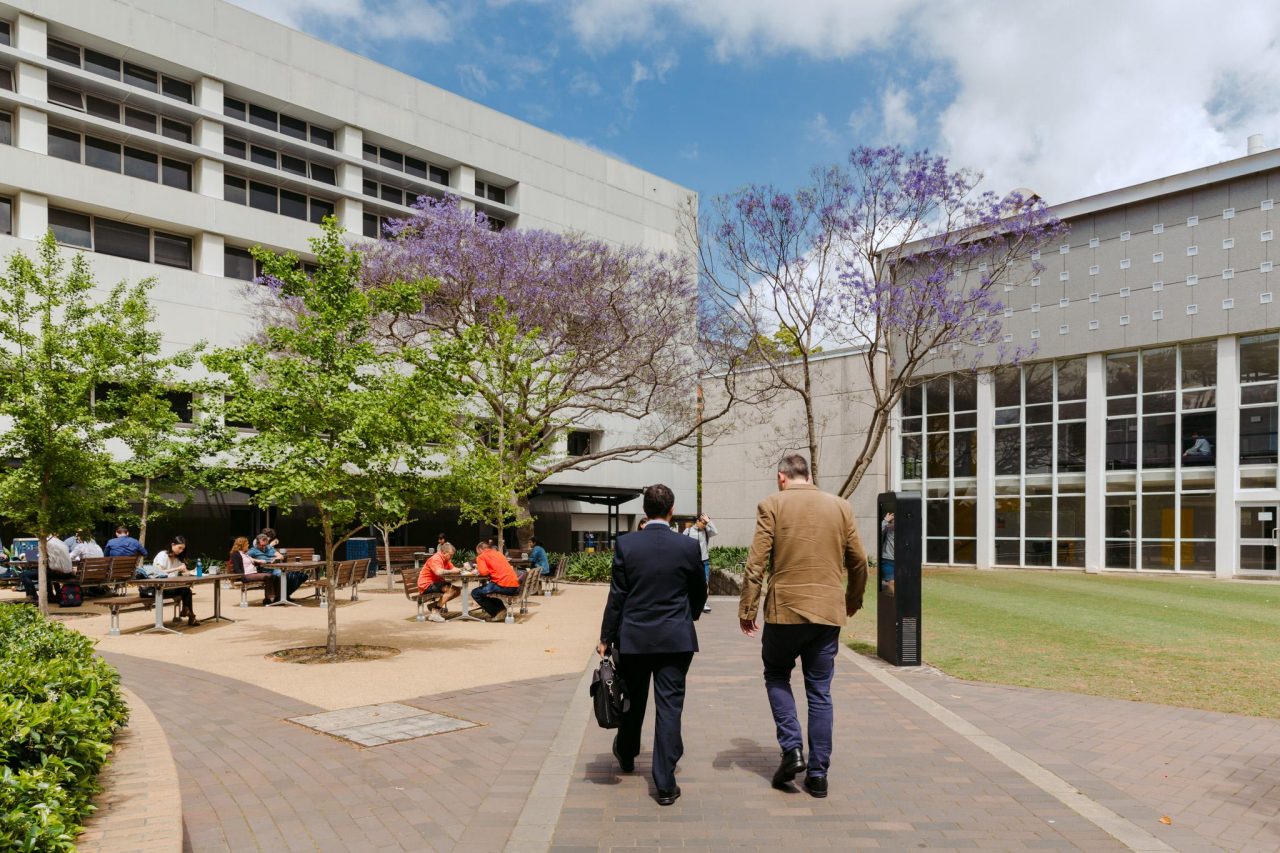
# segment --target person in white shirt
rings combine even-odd
[[[55,583],[75,579],[75,572],[70,554],[64,542],[55,535],[51,534],[46,541],[47,567],[47,574],[49,601],[53,600],[56,594]],[[31,601],[36,601],[38,597],[38,566],[24,571],[21,579],[24,590]]]
[[[719,532],[705,513],[700,513],[695,523],[685,530],[685,535],[695,539],[699,542],[701,557],[706,578],[709,586],[710,569],[709,554],[709,540]],[[703,613],[711,613],[711,607],[707,603],[703,609]]]
[[[104,556],[103,549],[96,543],[91,534],[85,533],[79,533],[76,538],[76,545],[70,549],[70,555],[73,562],[82,560],[86,558],[100,558]]]
[[[174,536],[169,546],[157,554],[153,561],[153,566],[170,577],[190,574],[185,558],[186,542],[183,536]],[[198,623],[192,605],[192,589],[188,586],[165,589],[163,597],[179,600],[183,606],[180,616],[187,619],[188,625],[193,626]]]

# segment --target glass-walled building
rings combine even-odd
[[[1270,252],[1276,220],[1273,200],[1280,195],[1280,151],[1270,150],[1196,171],[1060,205],[1054,211],[1071,229],[1060,245],[1041,247],[1027,262],[1025,283],[1006,288],[1005,342],[1032,351],[1021,363],[924,379],[904,395],[892,438],[895,487],[920,491],[924,500],[924,552],[930,564],[1024,567],[1261,577],[1278,575],[1280,316],[1272,297],[1279,285]]]

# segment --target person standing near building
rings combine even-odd
[[[698,541],[705,578],[709,588],[710,568],[709,553],[710,549],[709,540],[718,533],[714,524],[705,513],[700,513],[696,521],[684,531],[685,535]],[[711,613],[710,604],[704,604],[703,613]]]
[[[633,771],[652,679],[656,712],[652,772],[659,805],[671,805],[681,794],[673,772],[683,753],[681,722],[687,672],[698,647],[695,623],[706,598],[705,578],[694,543],[670,530],[674,495],[670,488],[661,484],[647,487],[643,492],[644,511],[649,521],[642,530],[618,538],[613,555],[610,591],[603,617],[597,652],[603,657],[613,647],[618,653],[618,667],[630,700],[630,708],[623,713],[612,751],[624,773]]]
[[[778,463],[777,492],[758,504],[756,529],[747,560],[739,610],[741,632],[755,637],[757,615],[766,566],[771,562],[762,643],[764,678],[781,752],[781,762],[772,779],[775,788],[785,786],[807,767],[804,787],[813,797],[826,797],[832,744],[833,715],[830,692],[841,626],[862,607],[867,574],[866,559],[849,502],[820,491],[812,482],[806,457],[790,453]],[[808,701],[808,762],[803,758],[803,738],[790,683],[797,658],[801,663]]]

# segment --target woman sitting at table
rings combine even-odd
[[[542,576],[549,576],[551,572],[548,555],[541,541],[535,538],[530,540],[532,547],[529,553],[528,559],[530,564],[530,570],[538,570]]]
[[[268,571],[278,579],[283,571],[270,565],[282,561],[283,555],[277,551],[272,543],[270,534],[275,532],[268,529],[257,535],[254,546],[248,549],[248,555],[261,569]],[[294,593],[308,577],[305,571],[287,572],[286,591],[286,599]],[[264,598],[264,605],[275,603],[279,591],[278,582],[273,589],[271,584],[266,585],[267,592]]]
[[[418,582],[419,595],[437,594],[441,596],[437,603],[429,605],[428,621],[444,622],[448,602],[461,594],[460,586],[453,584],[444,578],[442,574],[456,570],[450,559],[456,551],[452,544],[445,542],[440,544],[439,549],[429,557],[419,575]]]
[[[242,536],[235,539],[227,560],[227,570],[229,574],[240,576],[243,581],[267,581],[274,577],[269,573],[260,571],[257,561],[250,557],[249,538]],[[269,602],[271,594],[270,585],[264,583],[264,605]]]
[[[186,542],[183,536],[174,536],[168,547],[157,554],[153,561],[153,567],[170,577],[189,575],[185,556]],[[197,625],[197,621],[192,604],[192,588],[183,586],[163,590],[162,598],[176,599],[181,602],[182,608],[181,617],[186,618],[189,626]],[[156,606],[162,606],[158,602]]]

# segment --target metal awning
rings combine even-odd
[[[615,507],[635,499],[641,495],[642,490],[638,488],[594,486],[580,486],[556,484],[542,484],[535,488],[531,497],[547,496]]]

